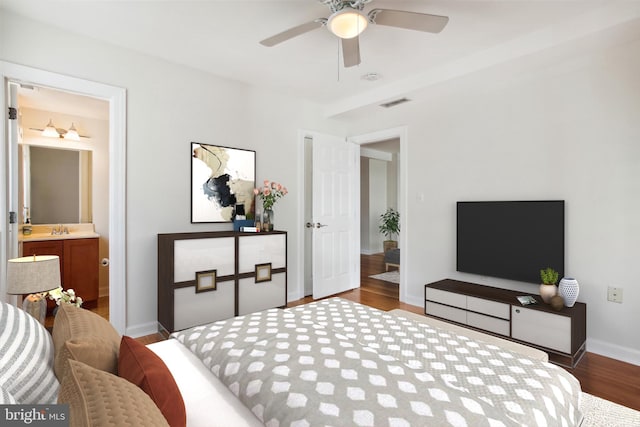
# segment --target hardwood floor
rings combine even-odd
[[[640,367],[596,354],[587,352],[576,368],[568,370],[580,381],[583,391],[625,406],[635,409],[640,411]],[[424,308],[403,303],[399,301],[399,285],[367,277],[385,271],[382,254],[361,255],[361,287],[337,295],[337,296],[386,311],[398,308],[420,314],[424,314]],[[159,333],[150,336],[139,338],[140,342],[147,344],[164,339]],[[310,296],[290,303],[287,306],[295,306],[314,301]]]

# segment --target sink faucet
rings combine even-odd
[[[68,228],[63,226],[62,224],[59,224],[52,227],[51,235],[57,235],[68,234]]]

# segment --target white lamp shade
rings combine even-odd
[[[74,123],[72,123],[70,128],[67,131],[64,136],[65,139],[71,139],[69,140],[79,141],[80,137],[74,125]]]
[[[364,14],[357,10],[348,8],[339,11],[330,16],[327,25],[331,32],[342,39],[348,39],[356,37],[364,31],[368,24],[367,18]]]
[[[8,260],[7,275],[7,293],[12,294],[30,294],[48,291],[57,288],[61,286],[59,257],[54,255],[41,255],[39,256],[30,256],[12,259]]]
[[[48,137],[59,137],[59,134],[56,128],[51,119],[50,118],[49,122],[45,128],[42,132],[42,135]]]

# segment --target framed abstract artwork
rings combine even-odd
[[[255,186],[256,151],[191,142],[191,149],[192,158],[191,165],[191,223],[231,222],[235,218],[236,210],[242,208],[247,217],[252,218],[255,214],[255,199],[253,191]]]

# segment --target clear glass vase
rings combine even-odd
[[[264,209],[262,217],[262,231],[273,231],[274,229],[273,221],[274,217],[274,213],[272,209]]]

